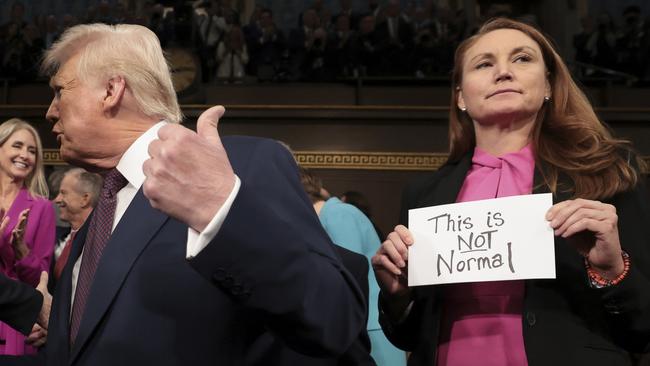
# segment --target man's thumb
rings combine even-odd
[[[219,120],[225,112],[225,108],[222,106],[215,106],[208,109],[201,114],[198,119],[197,124],[197,131],[198,135],[206,139],[212,143],[216,145],[220,145],[220,139],[218,134],[217,127]]]

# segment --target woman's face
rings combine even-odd
[[[13,133],[0,148],[0,168],[2,172],[17,180],[25,180],[34,169],[36,158],[37,149],[35,140],[32,134],[27,130],[21,129]]]
[[[504,124],[529,120],[533,123],[538,112],[543,105],[545,96],[550,96],[550,85],[547,78],[547,72],[540,47],[535,41],[520,31],[511,29],[500,29],[488,33],[479,38],[465,53],[462,68],[462,80],[458,94],[457,102],[460,109],[466,109],[470,117],[476,122],[483,125]]]

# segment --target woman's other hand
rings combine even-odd
[[[614,206],[597,201],[584,199],[576,199],[561,202],[552,206],[545,216],[554,230],[555,235],[565,238],[574,245],[580,254],[587,258],[592,268],[599,272],[602,276],[608,279],[614,279],[625,270],[618,230],[618,217]]]
[[[24,240],[24,236],[30,209],[28,208],[21,212],[17,223],[12,232],[11,237],[11,243],[13,247],[15,254],[16,260],[20,260],[27,256],[30,251],[26,244]]]

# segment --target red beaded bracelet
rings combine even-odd
[[[585,258],[585,264],[587,269],[587,273],[592,286],[597,288],[601,288],[616,285],[620,283],[627,275],[629,273],[630,265],[630,255],[623,251],[621,253],[624,263],[624,269],[622,273],[612,280],[607,279],[602,277],[599,273],[592,268],[587,258]]]

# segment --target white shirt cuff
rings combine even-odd
[[[188,227],[188,231],[186,251],[186,258],[190,259],[199,254],[210,242],[216,235],[220,229],[240,189],[241,183],[240,179],[235,174],[235,181],[233,189],[223,205],[202,232],[200,233],[193,229]]]

